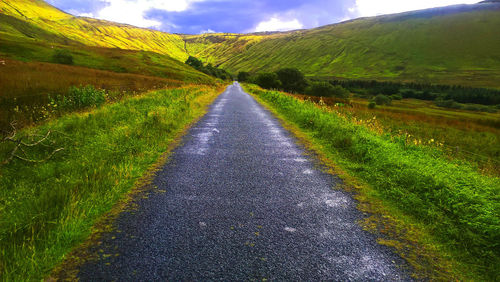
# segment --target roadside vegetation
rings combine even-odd
[[[403,136],[407,141],[423,146],[429,146],[442,151],[450,158],[467,161],[480,172],[490,175],[500,175],[500,104],[500,90],[456,86],[352,80],[327,80],[307,79],[298,69],[282,69],[274,73],[256,73],[241,72],[237,75],[240,81],[254,83],[265,89],[285,91],[302,100],[309,100],[332,108],[358,123],[365,123],[381,132],[387,133],[393,136]],[[282,80],[294,83],[281,83]],[[455,106],[447,106],[447,103]]]
[[[42,140],[40,144],[17,151],[16,155],[28,160],[15,157],[9,162],[0,166],[0,211],[2,218],[0,222],[0,278],[10,281],[43,279],[51,270],[74,247],[87,238],[95,221],[110,209],[159,158],[173,141],[186,126],[204,113],[207,105],[211,103],[222,89],[211,86],[186,86],[181,88],[155,91],[99,107],[102,101],[99,92],[92,88],[76,89],[71,90],[97,94],[89,111],[64,115],[41,125],[17,131],[14,138],[25,143],[35,143]],[[17,143],[3,141],[0,145],[1,161],[7,160]],[[76,103],[68,102],[69,109],[73,109]],[[47,162],[32,162],[48,158]],[[51,156],[52,151],[61,149]]]
[[[418,269],[434,279],[483,280],[495,279],[499,275],[500,263],[500,217],[496,211],[500,210],[500,179],[495,176],[486,176],[481,174],[467,162],[450,160],[440,150],[411,142],[404,136],[396,136],[382,132],[377,132],[333,109],[308,101],[303,101],[279,92],[263,90],[253,86],[246,86],[247,89],[282,117],[302,131],[321,153],[331,160],[349,175],[359,180],[362,184],[358,192],[362,198],[372,198],[382,202],[386,209],[392,212],[382,215],[388,218],[404,219],[399,229],[414,246],[408,246],[398,243],[391,244]]]
[[[3,60],[4,64],[0,65],[0,114],[0,130],[8,130],[11,121],[16,120],[19,126],[29,125],[45,120],[58,112],[51,100],[58,99],[65,95],[71,94],[70,88],[91,85],[95,88],[106,91],[106,98],[115,101],[121,97],[132,95],[149,90],[170,87],[178,87],[186,83],[182,81],[158,77],[97,70],[81,67],[57,64],[34,62],[22,62],[14,60]],[[211,84],[215,83],[213,79]]]
[[[206,65],[200,60],[192,56],[190,56],[186,61],[185,63],[201,72],[206,74],[223,80],[227,80],[232,78],[232,77],[229,73],[222,69],[215,67],[210,63],[206,64]]]

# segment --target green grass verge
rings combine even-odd
[[[49,130],[54,131],[51,138],[54,143],[53,147],[64,147],[63,151],[45,163],[33,164],[17,160],[0,167],[0,281],[41,280],[58,264],[71,249],[88,237],[93,224],[133,187],[137,180],[166,152],[168,147],[186,126],[205,113],[206,106],[214,100],[220,89],[199,86],[168,90],[162,90],[131,98],[84,113],[71,114],[37,127],[24,129],[20,134],[44,134]],[[37,146],[27,154],[35,158],[41,158],[51,150],[43,146]],[[0,143],[0,154],[2,158],[12,147]]]
[[[387,217],[399,217],[405,221],[397,227],[396,233],[409,233],[422,238],[413,238],[414,243],[425,245],[424,249],[434,249],[438,256],[447,259],[423,262],[420,258],[409,261],[415,266],[426,272],[428,277],[435,279],[455,279],[494,280],[500,278],[500,217],[498,213],[500,209],[500,182],[498,178],[481,175],[466,163],[451,162],[435,149],[404,144],[404,140],[395,139],[389,135],[378,135],[362,126],[354,124],[325,108],[321,108],[310,102],[304,102],[278,92],[263,90],[253,86],[245,86],[246,90],[252,93],[283,119],[299,129],[321,154],[332,160],[350,176],[359,180],[368,189],[358,189],[359,194],[368,193],[361,198],[379,200],[391,214],[386,214]],[[415,249],[418,257],[420,245],[402,247]],[[442,261],[451,261],[449,265],[437,265]],[[421,232],[412,232],[416,228]]]

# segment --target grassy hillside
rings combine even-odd
[[[500,88],[500,38],[496,32],[500,27],[500,3],[484,3],[473,5],[460,5],[378,17],[360,19],[313,29],[281,33],[233,34],[177,35],[94,19],[77,17],[65,13],[39,0],[18,0],[14,1],[0,0],[0,38],[7,36],[25,40],[75,46],[83,45],[100,47],[147,51],[169,56],[183,63],[190,54],[232,72],[245,71],[272,71],[282,67],[297,67],[309,76],[324,77],[410,81]]]
[[[0,58],[7,58],[22,61],[32,61],[54,63],[53,55],[57,49],[63,49],[68,50],[73,57],[74,65],[84,67],[121,73],[128,73],[145,75],[180,80],[189,82],[206,83],[211,83],[214,79],[206,75],[169,56],[149,51],[140,51],[111,48],[93,47],[82,45],[66,45],[45,40],[28,38],[17,36],[10,34],[3,34],[0,37]],[[2,23],[0,23],[0,31],[2,27]]]
[[[57,9],[41,0],[18,0],[14,1],[0,0],[0,11],[4,14],[24,22],[21,26],[17,23],[9,24],[16,20],[11,20],[6,24],[3,20],[0,30],[5,32],[5,28],[11,34],[40,39],[55,39],[59,42],[71,43],[75,42],[91,46],[149,51],[165,54],[182,61],[188,57],[184,49],[184,43],[181,36],[152,30],[138,28],[128,25],[120,24],[99,20],[72,16]],[[36,27],[25,30],[28,24]]]
[[[360,19],[319,28],[269,36],[261,38],[258,42],[239,40],[222,35],[213,35],[210,41],[217,42],[208,48],[201,48],[188,44],[188,51],[193,50],[200,58],[206,58],[230,71],[269,71],[284,67],[296,67],[310,76],[410,81],[490,87],[500,87],[500,40],[497,32],[500,27],[500,4],[496,2],[465,6],[456,6],[371,18]],[[235,51],[227,51],[228,44],[234,47]],[[199,44],[206,44],[206,39]]]

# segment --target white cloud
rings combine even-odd
[[[388,14],[429,8],[443,6],[458,4],[471,4],[476,3],[480,0],[376,0],[378,1],[370,0],[356,0],[356,4],[355,7],[350,8],[348,12],[354,13],[353,17],[358,16],[374,16],[384,14]]]
[[[284,31],[291,30],[300,29],[304,26],[296,19],[285,21],[281,20],[276,17],[272,17],[272,18],[266,21],[260,22],[255,29],[256,32],[271,31]]]
[[[199,35],[200,34],[215,33],[217,33],[217,32],[211,29],[209,29],[205,30],[200,31]]]
[[[84,17],[93,18],[94,16],[94,14],[92,13],[77,13],[76,15],[80,17]]]
[[[145,18],[145,13],[151,9],[155,9],[174,12],[179,12],[187,10],[192,2],[198,2],[203,0],[124,0],[103,0],[109,4],[94,15],[98,18],[116,22],[129,24],[140,27],[159,27],[163,24],[158,21]]]

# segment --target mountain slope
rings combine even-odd
[[[0,0],[0,10],[2,14],[21,20],[27,23],[32,24],[59,39],[63,38],[68,43],[77,42],[83,45],[136,50],[152,51],[161,54],[165,54],[182,61],[189,57],[184,50],[184,42],[181,36],[152,30],[139,28],[128,25],[88,18],[76,17],[61,11],[41,0],[18,0],[14,1],[4,0]],[[2,27],[0,31],[10,31],[9,33],[15,33],[20,36],[29,37],[18,25],[10,25],[7,30],[6,25],[2,19]]]
[[[95,69],[162,77],[190,82],[213,83],[212,78],[184,64],[182,59],[188,55],[181,49],[180,53],[182,58],[169,56],[180,52],[176,45],[184,45],[179,36],[91,19],[73,17],[39,0],[16,0],[15,2],[0,0],[0,56],[11,59],[26,61],[53,62],[52,57],[55,49],[66,49],[70,51],[76,65]]]
[[[500,35],[500,2],[492,1],[471,5],[460,5],[368,18],[363,18],[313,29],[279,33],[186,35],[172,34],[94,19],[75,17],[59,10],[40,0],[0,0],[0,39],[5,37],[34,42],[40,41],[75,46],[92,46],[149,51],[169,56],[181,62],[191,55],[235,73],[242,71],[258,72],[271,71],[284,67],[296,67],[309,76],[423,82],[500,88]]]
[[[363,79],[375,79],[408,80],[424,82],[462,84],[480,86],[500,87],[500,37],[498,33],[500,29],[500,3],[485,3],[483,4],[453,6],[379,17],[359,19],[343,23],[307,30],[293,32],[267,37],[257,43],[242,44],[241,40],[231,43],[238,52],[218,52],[230,42],[222,35],[213,35],[212,39],[219,48],[206,48],[196,54],[200,57],[205,58],[233,72],[245,70],[253,72],[275,70],[282,67],[296,67],[311,76],[324,76]]]

